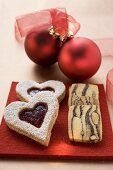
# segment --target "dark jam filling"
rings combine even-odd
[[[20,112],[19,115],[20,120],[25,121],[33,125],[38,128],[40,128],[44,120],[46,114],[48,110],[48,107],[46,103],[39,102],[41,103],[37,103],[32,109],[26,109]]]
[[[54,89],[50,87],[45,87],[47,88],[38,89],[40,88],[31,88],[27,90],[29,91],[27,91],[30,96],[32,97],[37,93],[41,91],[50,91],[55,92],[55,90]]]

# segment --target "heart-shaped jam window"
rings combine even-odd
[[[27,91],[30,96],[32,97],[37,93],[41,91],[48,91],[55,92],[55,90],[53,88],[49,87],[41,88],[43,89],[33,87],[33,88],[28,89],[28,91]]]
[[[46,114],[48,110],[48,108],[47,103],[39,102],[41,103],[37,103],[32,109],[26,109],[24,110],[19,113],[19,118],[20,120],[25,121],[35,126],[35,127],[40,128],[44,120]]]

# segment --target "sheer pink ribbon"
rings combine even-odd
[[[108,99],[113,106],[113,68],[109,70],[107,74],[106,81],[106,94]],[[104,51],[104,55],[107,56],[111,56],[112,59],[113,55],[113,39],[111,38],[109,39],[107,39],[103,40],[102,47],[103,45]],[[105,40],[105,44],[104,42]]]
[[[112,105],[113,103],[113,69],[112,69],[108,72],[106,82],[106,94],[108,98]]]
[[[96,42],[99,47],[101,51],[102,55],[103,56],[108,58],[108,60],[111,59],[112,61],[109,62],[112,62],[113,60],[113,42],[113,38],[104,38],[106,39],[102,39],[96,40]],[[107,72],[106,81],[106,94],[108,99],[113,106],[113,69],[111,64],[108,64],[108,67],[106,71]],[[107,71],[108,69],[108,73]]]
[[[16,18],[15,27],[15,36],[18,41],[19,41],[23,38],[30,32],[36,30],[40,31],[40,30],[44,29],[48,29],[48,30],[53,26],[56,33],[60,34],[60,37],[67,37],[69,31],[71,31],[73,34],[74,35],[77,33],[80,28],[80,24],[71,16],[66,13],[66,9],[64,8],[54,8],[56,9],[51,9],[43,10],[28,14],[23,15]]]

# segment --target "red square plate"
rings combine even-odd
[[[73,143],[69,141],[68,134],[67,118],[68,116],[68,107],[67,103],[68,97],[68,91],[69,85],[67,85],[67,93],[65,99],[61,102],[60,107],[59,115],[55,125],[53,129],[50,143],[48,147],[47,148],[24,136],[16,133],[8,128],[3,117],[2,122],[0,128],[0,157],[4,157],[25,158],[31,158],[50,159],[48,158],[55,159],[65,159],[86,160],[113,160],[113,135],[110,121],[108,109],[106,99],[106,97],[103,85],[98,85],[99,89],[99,95],[101,112],[102,116],[103,130],[103,139],[100,143],[94,144]],[[13,82],[11,86],[11,87],[7,103],[8,104],[14,101],[16,101],[19,99],[16,97],[15,88],[17,83]]]

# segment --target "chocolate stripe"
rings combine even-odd
[[[94,133],[94,130],[89,118],[89,114],[92,108],[92,106],[91,106],[86,113],[86,115],[85,119],[86,125],[89,125],[91,132],[91,137]]]
[[[77,95],[76,94],[76,90],[78,87],[78,85],[76,84],[73,89],[71,93],[72,94],[71,101],[71,105],[73,105],[73,94]]]
[[[76,90],[78,87],[78,85],[76,84],[72,91],[72,95],[74,92],[76,96]]]
[[[98,125],[94,125],[96,126],[97,133],[100,140],[100,132],[99,134],[100,130],[100,115],[98,113],[98,106],[96,106],[96,110],[94,111],[98,114],[99,120]]]
[[[84,133],[83,126],[82,117],[83,111],[83,107],[85,106],[80,106],[80,114],[82,127],[82,131],[80,132],[82,132],[81,134],[82,138],[82,142],[83,140]]]
[[[88,88],[90,87],[88,86],[90,85],[86,84],[82,92],[82,96],[85,96]]]

